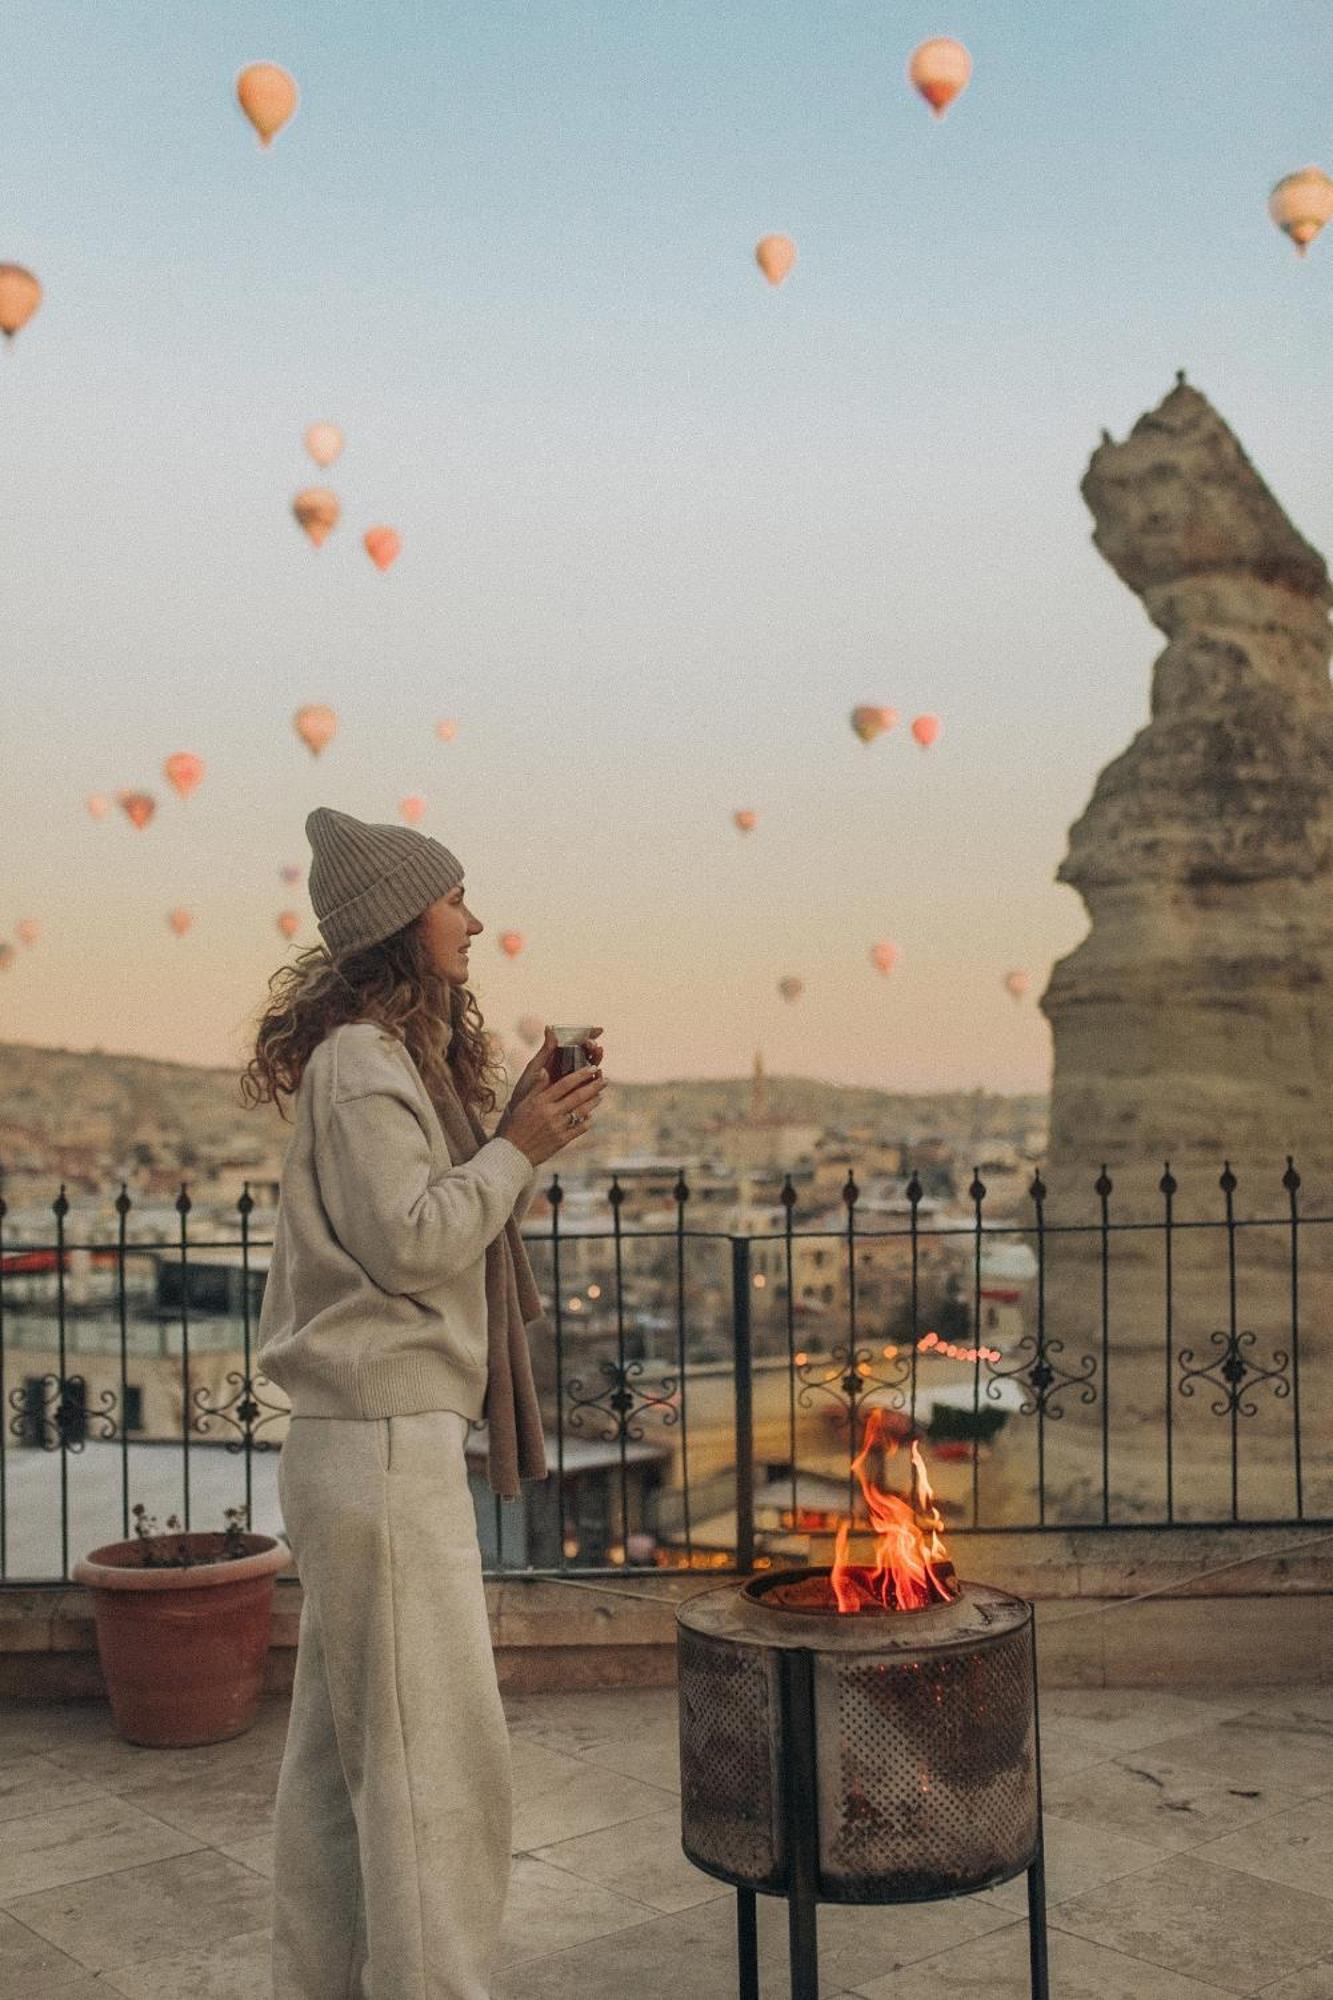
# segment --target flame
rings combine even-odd
[[[954,1600],[960,1592],[943,1537],[943,1525],[917,1444],[913,1442],[910,1450],[912,1502],[875,1487],[866,1470],[866,1461],[874,1446],[886,1443],[892,1453],[898,1446],[886,1427],[884,1411],[876,1406],[869,1412],[864,1443],[851,1465],[860,1482],[871,1525],[877,1536],[875,1568],[850,1564],[846,1558],[852,1522],[847,1518],[838,1526],[830,1580],[840,1614],[876,1607],[890,1611],[911,1611]]]

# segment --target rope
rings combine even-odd
[[[1203,1583],[1217,1576],[1254,1562],[1269,1562],[1333,1543],[1333,1531],[1302,1541],[1263,1551],[1251,1552],[1208,1567],[1189,1580],[1191,1584]],[[1076,1610],[1048,1621],[1049,1627],[1128,1607],[1179,1590],[1179,1579],[1127,1597],[1112,1599]],[[621,1586],[565,1577],[546,1577],[538,1580],[590,1591],[606,1596],[635,1599],[659,1605],[673,1601],[660,1595]]]

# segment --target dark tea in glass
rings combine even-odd
[[[593,1030],[590,1026],[569,1026],[553,1025],[553,1031],[556,1037],[556,1045],[549,1058],[547,1066],[550,1080],[555,1082],[590,1065],[582,1044],[591,1037]]]

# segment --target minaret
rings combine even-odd
[[[758,1049],[755,1054],[749,1109],[747,1122],[752,1125],[764,1125],[768,1119],[767,1089],[762,1054]]]

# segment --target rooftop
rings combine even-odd
[[[1333,1699],[1326,1688],[1213,1690],[1070,1688],[1042,1692],[1053,1991],[1065,2000],[1327,1999],[1333,1990]],[[182,1751],[144,1750],[120,1740],[102,1703],[13,1704],[0,1718],[0,1989],[63,2000],[122,1994],[140,2000],[264,2000],[268,1993],[272,1807],[287,1721],[287,1700],[267,1700],[250,1732],[222,1744]],[[734,1899],[727,1887],[694,1869],[680,1854],[675,1695],[672,1689],[505,1696],[515,1756],[514,1860],[496,2000],[679,2000],[735,2000]],[[819,1908],[825,2000],[1018,2000],[1027,1994],[1023,1880],[981,1895],[912,1908]],[[785,1991],[785,1910],[778,1900],[758,1898],[764,1991]]]

